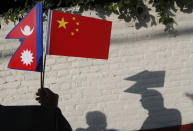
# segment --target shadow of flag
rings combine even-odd
[[[125,80],[135,81],[136,83],[129,88],[124,91],[124,92],[140,94],[145,91],[149,88],[159,88],[164,86],[165,75],[165,71],[150,71],[147,70],[143,71],[135,75],[125,78]]]

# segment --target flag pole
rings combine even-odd
[[[46,53],[47,55],[49,48],[48,50],[49,46],[49,37],[50,33],[51,21],[52,17],[51,14],[51,10],[48,10],[47,26],[46,29],[47,27],[46,31],[47,30],[46,38],[45,51],[44,59],[43,68],[43,72],[41,73],[42,85],[41,86],[43,90],[44,87],[45,74],[46,62],[46,55],[47,57]]]
[[[43,74],[44,73],[40,72],[40,78],[41,76],[40,83],[41,89],[43,89],[43,78],[42,80],[43,76]]]
[[[44,88],[44,84],[45,74],[46,60],[46,54],[45,52],[44,59],[43,69],[42,76],[42,88]]]

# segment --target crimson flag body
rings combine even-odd
[[[100,59],[108,59],[109,50],[111,33],[112,22],[104,20],[93,18],[77,15],[55,11],[51,11],[51,17],[48,27],[49,31],[48,32],[47,49],[46,53],[50,55],[72,56],[77,57],[95,58]]]
[[[7,36],[6,38],[9,39],[22,39],[23,41],[12,57],[9,63],[8,68],[10,68],[22,70],[26,70],[42,72],[43,65],[43,56],[43,39],[42,41],[43,35],[43,31],[42,12],[42,5],[41,3],[37,3],[33,9],[17,24]]]

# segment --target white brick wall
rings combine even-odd
[[[110,50],[109,61],[82,58],[51,56],[47,56],[46,70],[45,85],[60,96],[59,106],[63,112],[64,116],[68,119],[74,130],[78,128],[87,128],[86,118],[87,112],[98,111],[105,115],[107,124],[107,129],[116,129],[122,131],[139,130],[148,116],[148,112],[140,103],[141,95],[139,94],[127,93],[124,91],[135,84],[135,81],[124,80],[126,78],[135,75],[145,70],[154,71],[165,71],[165,78],[164,87],[158,88],[151,88],[162,94],[164,101],[164,107],[168,109],[177,109],[181,114],[181,124],[184,124],[193,122],[193,100],[186,96],[186,93],[193,94],[193,40],[192,36],[193,32],[193,28],[192,24],[193,14],[181,14],[179,13],[176,18],[178,25],[176,25],[177,35],[170,34],[163,31],[164,26],[160,25],[137,30],[115,16],[108,17],[108,19],[113,21],[113,25]],[[4,23],[0,32],[0,49],[1,53],[0,62],[0,104],[5,105],[39,105],[35,100],[35,93],[40,86],[40,73],[29,72],[7,69],[7,65],[11,56],[9,55],[17,48],[19,44],[18,40],[5,40],[4,38],[9,31],[13,28],[14,24],[6,25]],[[163,111],[159,107],[152,106],[158,102],[154,95],[147,92],[146,97],[148,99],[152,109],[157,109],[157,114]],[[96,17],[95,13],[87,11],[84,15]],[[175,121],[172,122],[157,126],[171,125],[175,124]],[[167,119],[174,114],[163,114]],[[94,115],[92,119],[97,118],[97,114]],[[159,114],[157,119],[159,119]]]

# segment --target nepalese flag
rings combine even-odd
[[[110,21],[88,17],[73,14],[65,13],[52,10],[54,11],[49,11],[48,32],[46,51],[47,54],[52,55],[70,56],[77,57],[82,57],[100,59],[108,59],[111,34],[112,22]]]
[[[23,41],[12,57],[9,63],[8,68],[16,69],[25,70],[35,71],[42,72],[43,64],[43,23],[42,18],[43,20],[42,11],[42,3],[37,3],[33,9],[17,24],[7,36],[6,38],[9,39],[23,39]]]

